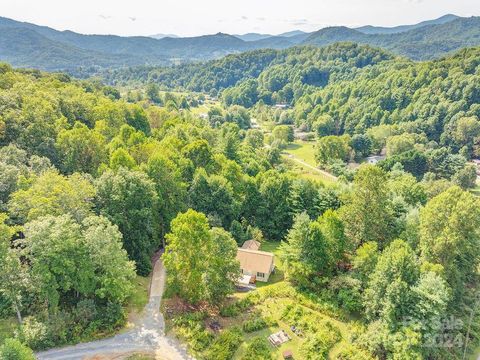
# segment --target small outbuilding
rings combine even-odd
[[[242,247],[244,249],[255,250],[259,250],[260,248],[261,243],[255,240],[247,240],[249,241],[245,241]]]

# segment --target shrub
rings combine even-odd
[[[334,328],[329,322],[325,322],[325,326],[320,326],[316,332],[308,336],[305,342],[301,346],[300,350],[302,354],[304,359],[308,360],[312,359],[327,358],[330,350],[341,338],[338,329]]]
[[[266,321],[262,318],[261,317],[257,317],[257,318],[250,319],[243,323],[243,330],[247,333],[249,333],[257,331],[268,327],[268,325]]]
[[[212,345],[209,349],[205,356],[205,359],[210,360],[228,360],[232,359],[234,354],[240,345],[242,341],[242,334],[239,328],[234,327],[234,328],[226,330],[219,335],[215,340]]]
[[[202,323],[195,323],[191,322],[186,326],[179,327],[176,329],[177,333],[187,341],[189,345],[195,352],[199,352],[203,351],[210,346],[214,338],[214,336],[208,331],[205,328]]]
[[[113,330],[118,328],[124,325],[126,321],[126,315],[124,310],[120,303],[113,303],[109,302],[105,308],[99,313],[103,315],[100,318],[103,329],[108,330]]]
[[[347,276],[339,276],[339,277],[332,279],[329,284],[329,288],[333,291],[340,307],[351,313],[354,312],[360,311],[362,308],[361,281],[357,279]]]
[[[342,347],[336,355],[336,359],[339,360],[372,360],[374,359],[368,352],[350,344],[347,344],[343,345],[342,343]]]
[[[16,338],[22,343],[35,350],[40,349],[44,349],[54,345],[49,340],[47,334],[47,327],[44,323],[37,321],[34,317],[29,317],[25,319],[23,323],[16,332]]]
[[[239,315],[240,313],[245,311],[253,305],[252,299],[250,297],[246,297],[242,299],[231,304],[225,306],[220,309],[220,315],[224,317],[235,317]]]
[[[0,359],[11,360],[36,360],[32,350],[26,346],[22,344],[19,340],[15,339],[7,339],[4,344],[0,348]]]
[[[239,315],[240,314],[240,310],[236,305],[235,303],[222,307],[220,310],[220,315],[223,317],[235,317]]]
[[[174,325],[177,326],[191,326],[196,323],[205,319],[209,315],[205,312],[199,311],[197,312],[193,312],[182,314],[183,315],[177,317],[172,320]]]
[[[256,337],[247,347],[246,352],[242,358],[242,360],[271,360],[272,358],[271,350],[269,345],[265,339],[260,337]]]

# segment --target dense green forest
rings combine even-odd
[[[109,73],[109,83],[123,86],[119,89],[93,80],[76,80],[64,74],[49,74],[34,70],[15,70],[3,63],[0,69],[0,269],[0,318],[16,321],[15,330],[0,348],[0,354],[17,353],[30,360],[32,351],[83,341],[113,333],[124,326],[135,277],[149,275],[153,254],[161,248],[168,277],[168,295],[185,304],[185,311],[168,319],[175,331],[198,359],[232,359],[248,334],[274,325],[276,320],[255,312],[273,300],[273,308],[288,299],[280,318],[304,330],[298,353],[305,359],[455,359],[478,346],[480,336],[478,302],[480,227],[480,201],[470,190],[475,187],[476,168],[467,161],[480,154],[480,49],[467,49],[440,60],[416,63],[364,45],[341,43],[322,48],[301,47],[278,51],[260,50],[205,63],[169,68],[143,68]],[[235,258],[237,246],[252,238],[276,248],[284,278],[239,298],[232,297],[240,270]],[[339,176],[332,184],[301,176],[281,153],[300,135],[315,142],[316,164]],[[249,341],[242,359],[272,358],[260,337]],[[211,312],[240,325],[215,333],[205,326]],[[376,165],[360,164],[366,156],[386,152],[387,158]],[[221,97],[199,115],[198,109],[209,97],[199,92]],[[160,92],[161,87],[188,90],[182,93]],[[246,309],[254,309],[248,319],[239,314]]]
[[[474,186],[475,173],[465,161],[479,156],[478,143],[480,135],[478,125],[480,95],[478,66],[480,53],[478,48],[466,49],[450,57],[430,62],[413,62],[367,46],[345,43],[321,48],[301,47],[280,51],[267,50],[228,56],[221,60],[172,68],[134,69],[110,73],[108,81],[119,84],[146,82],[152,87],[170,87],[219,95],[226,106],[238,105],[250,108],[257,119],[273,120],[276,125],[293,125],[300,131],[313,132],[321,137],[318,156],[320,165],[340,174],[345,172],[341,164],[352,158],[357,159],[386,150],[390,158],[381,165],[388,171],[397,161],[418,178],[430,172],[439,177],[450,179],[457,174],[459,181]],[[272,109],[274,104],[285,104],[292,108],[285,111]]]

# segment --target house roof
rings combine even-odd
[[[241,268],[249,271],[266,273],[270,273],[273,266],[274,259],[274,255],[271,253],[262,251],[239,248],[237,251],[237,259],[240,263]]]
[[[245,241],[242,247],[243,249],[258,250],[259,250],[261,243],[255,240],[247,240],[249,241]]]

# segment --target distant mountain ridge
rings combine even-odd
[[[159,34],[158,38],[142,36],[123,37],[114,35],[86,35],[68,31],[60,31],[47,27],[0,17],[0,60],[8,62],[17,67],[32,67],[52,71],[67,71],[77,75],[86,75],[95,73],[98,69],[145,65],[149,66],[166,65],[177,63],[208,60],[246,51],[260,49],[283,49],[299,45],[323,46],[337,42],[355,42],[385,48],[396,54],[403,55],[415,59],[430,59],[466,46],[480,45],[480,17],[464,18],[453,15],[446,15],[440,18],[416,24],[390,28],[384,28],[369,26],[354,29],[342,26],[325,28],[309,34],[299,30],[276,35],[250,33],[242,35],[232,35],[221,33],[192,37],[178,37]]]
[[[434,25],[443,24],[460,18],[459,16],[451,14],[447,14],[439,18],[432,20],[423,21],[419,23],[410,25],[404,25],[392,27],[380,27],[369,25],[363,26],[354,29],[365,34],[390,34],[399,33],[419,28],[430,25]]]
[[[159,34],[155,34],[148,36],[155,39],[161,39],[169,37],[170,38],[179,38],[179,36],[174,34],[169,34],[157,33]]]
[[[389,34],[366,34],[354,29],[343,27],[333,27],[322,29],[310,35],[302,44],[321,46],[325,46],[337,42],[354,42],[384,48],[396,54],[406,56],[415,60],[422,60],[431,59],[439,56],[459,49],[463,47],[468,47],[480,45],[480,17],[461,18],[459,17],[454,20],[438,24],[433,24],[401,32]]]

